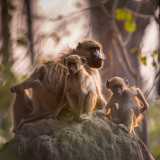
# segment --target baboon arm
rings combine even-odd
[[[113,106],[114,104],[115,103],[116,103],[114,99],[114,95],[113,97],[112,95],[108,102],[105,108],[107,109],[105,110],[107,110]]]
[[[149,107],[149,106],[142,93],[140,90],[140,89],[137,88],[137,95],[136,95],[138,98],[143,104],[143,108],[141,108],[141,114],[145,112]]]
[[[68,91],[66,91],[66,95],[67,101],[72,109],[74,114],[75,114],[76,108],[77,103],[76,100],[75,96]]]
[[[80,94],[78,100],[78,111],[76,117],[77,117],[82,114],[84,105],[86,104],[84,104],[85,100],[85,95],[81,93]]]
[[[56,108],[53,114],[54,114],[54,117],[56,117],[64,106],[67,102],[67,99],[65,94],[64,93],[63,97],[62,97],[60,102]]]
[[[10,88],[10,92],[12,93],[17,91],[31,88],[33,84],[33,80],[29,78],[25,80],[18,84],[14,85]]]

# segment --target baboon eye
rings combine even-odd
[[[88,49],[92,51],[96,49],[94,47],[90,47],[90,48]]]

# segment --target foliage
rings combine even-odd
[[[156,157],[160,155],[160,129],[159,130],[160,126],[159,120],[160,114],[160,108],[159,104],[155,104],[154,102],[153,106],[152,104],[148,110],[148,118],[149,116],[148,120],[149,136],[149,149],[151,153],[154,157]]]
[[[132,22],[133,17],[132,14],[129,13],[120,8],[118,8],[118,10],[117,8],[115,12],[116,14],[116,19],[121,21],[125,21],[124,24],[124,29],[128,32],[134,32],[136,29],[137,24],[134,22]]]
[[[140,53],[138,53],[137,58],[145,65],[147,65],[146,61],[147,57],[146,56],[142,56],[142,54]]]

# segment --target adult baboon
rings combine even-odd
[[[76,54],[81,57],[82,56],[86,57],[87,63],[84,67],[89,74],[90,75],[92,76],[94,81],[96,85],[98,97],[98,101],[95,108],[97,109],[101,109],[105,107],[106,105],[106,101],[102,93],[102,83],[100,75],[97,69],[99,69],[103,67],[104,59],[105,58],[104,54],[102,50],[102,46],[97,42],[91,39],[87,39],[77,45],[76,49],[71,49],[70,49],[68,53],[61,56],[59,62],[61,61],[62,64],[63,59],[67,56]],[[75,51],[76,50],[76,53]]]
[[[96,112],[99,114],[105,115],[108,109],[111,108],[111,112],[113,117],[113,120],[119,121],[120,124],[125,124],[127,127],[129,131],[130,134],[132,130],[136,127],[141,118],[143,113],[149,108],[149,106],[144,97],[142,93],[139,88],[133,87],[129,88],[128,85],[128,80],[125,78],[123,79],[119,77],[115,77],[110,80],[107,80],[106,85],[107,88],[111,90],[113,94],[111,96],[108,103],[104,109]],[[118,108],[113,104],[117,103],[118,104]],[[140,103],[143,104],[143,107],[141,107]]]
[[[76,54],[80,56],[84,56],[86,58],[87,62],[87,63],[85,66],[86,71],[92,76],[95,83],[98,96],[98,101],[95,108],[99,109],[103,109],[101,108],[105,107],[106,103],[105,99],[101,92],[102,88],[102,84],[100,75],[97,69],[99,69],[103,66],[104,60],[104,54],[103,54],[101,45],[97,42],[91,39],[87,39],[82,42],[83,43],[78,43],[78,44],[75,50],[74,49],[69,50],[69,52],[60,57],[57,61],[61,62],[64,58],[65,57],[74,54]],[[32,111],[32,102],[28,97],[23,90],[16,92],[16,98],[14,103],[12,107],[13,109],[13,117],[18,117],[18,118],[13,118],[13,121],[16,119],[16,122],[14,124],[20,123],[22,118],[23,119],[27,117],[26,116]],[[31,122],[38,119],[42,118],[50,113],[47,112],[45,113],[34,118],[34,117],[25,121],[27,124],[27,122]],[[15,103],[19,103],[20,104],[16,107]],[[59,75],[60,73],[61,75],[61,70],[58,74],[58,72],[55,74]],[[27,110],[26,115],[22,114]],[[19,110],[18,114],[17,112],[16,114],[16,110]],[[58,85],[54,87],[59,87]],[[57,80],[58,82],[58,78],[57,76]],[[64,90],[64,86],[63,84],[63,88]],[[21,99],[21,97],[25,97]],[[77,50],[76,51],[76,52],[73,51]],[[54,81],[53,84],[55,83]],[[23,109],[20,108],[22,107]]]
[[[63,94],[65,79],[66,76],[68,72],[66,67],[60,64],[50,61],[42,64],[38,67],[36,69],[30,77],[22,82],[18,84],[14,85],[10,88],[10,92],[12,93],[16,93],[16,97],[14,102],[11,108],[12,112],[11,112],[13,120],[13,132],[15,132],[19,124],[27,118],[35,117],[36,116],[41,114],[45,112],[53,111],[55,108],[59,103]],[[32,88],[32,102],[29,98],[25,93],[24,89],[30,89],[28,88]]]

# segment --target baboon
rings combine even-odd
[[[59,60],[60,63],[60,60],[62,64],[63,59],[67,56],[76,54],[77,55],[81,57],[82,56],[86,57],[87,63],[84,67],[88,74],[92,76],[94,81],[96,85],[98,97],[98,100],[95,108],[97,109],[101,109],[105,107],[107,102],[106,101],[102,93],[102,84],[100,75],[97,69],[99,69],[103,67],[104,62],[104,58],[105,58],[104,54],[102,50],[102,46],[97,42],[92,39],[87,39],[77,45],[76,49],[71,49],[70,49],[68,53],[61,56]],[[76,50],[76,53],[75,51]]]
[[[97,42],[91,39],[87,39],[82,42],[83,43],[78,43],[77,48],[72,50],[72,49],[68,51],[68,53],[61,56],[57,62],[61,62],[62,64],[62,59],[68,55],[76,54],[80,56],[84,56],[86,58],[87,62],[87,63],[84,68],[85,68],[87,72],[91,75],[95,83],[97,91],[98,99],[98,101],[95,108],[100,109],[104,108],[106,105],[106,101],[104,97],[101,92],[102,88],[102,84],[100,75],[97,69],[101,68],[103,66],[104,60],[104,54],[103,54],[101,45]],[[32,100],[28,98],[28,97],[23,90],[16,92],[16,98],[12,108],[13,112],[13,121],[15,121],[14,124],[17,124],[21,122],[21,119],[25,119],[28,114],[32,111]],[[42,118],[50,113],[50,114],[53,112],[47,112],[45,113],[27,120],[23,123],[31,122]],[[61,75],[61,71],[58,73],[57,71],[56,75],[60,75]],[[54,86],[58,88],[60,86]],[[46,80],[43,80],[43,84],[45,81]],[[25,112],[26,114],[24,115],[23,113]],[[57,82],[53,82],[53,84],[55,83]],[[19,105],[15,105],[15,103],[17,104]],[[74,51],[75,49],[76,51],[76,52]],[[58,78],[60,76],[56,77]],[[16,120],[16,121],[14,120],[15,118]],[[59,81],[58,79],[56,80]],[[63,88],[64,90],[64,85]],[[23,97],[25,98],[20,98]],[[16,111],[19,110],[18,112]],[[25,111],[27,110],[28,112]]]
[[[78,121],[82,121],[88,118],[90,118],[91,114],[92,111],[96,104],[97,100],[97,95],[96,86],[93,80],[92,76],[89,75],[86,71],[83,66],[84,65],[86,64],[86,60],[85,57],[80,57],[77,55],[71,55],[69,56],[64,58],[64,63],[68,69],[69,73],[66,78],[65,83],[64,95],[62,98],[62,99],[55,112],[51,115],[49,117],[55,118],[62,108],[63,106],[66,102],[67,101],[72,110],[74,119]]]
[[[107,88],[111,90],[113,94],[111,96],[106,107],[102,110],[97,111],[98,114],[101,114],[105,115],[108,109],[111,108],[111,112],[113,117],[113,120],[119,121],[120,124],[124,124],[128,129],[130,134],[134,128],[134,127],[138,125],[138,123],[141,119],[142,118],[142,114],[149,108],[149,106],[144,97],[142,93],[139,88],[133,87],[129,88],[128,85],[128,80],[125,78],[123,79],[119,77],[115,77],[110,80],[111,81],[107,80],[106,85]],[[118,104],[118,110],[117,108],[114,104]],[[142,103],[143,107],[141,107],[140,103],[141,105]]]
[[[68,72],[67,68],[64,66],[60,64],[50,61],[42,64],[38,67],[37,67],[33,73],[29,78],[18,84],[14,85],[10,88],[10,92],[12,93],[16,93],[16,97],[14,102],[11,108],[12,112],[13,122],[13,131],[15,134],[16,128],[17,130],[18,125],[26,119],[37,116],[44,112],[54,111],[55,108],[59,103],[61,99],[63,92],[64,88],[65,78]],[[24,90],[31,88],[32,88],[32,102],[27,95]]]

